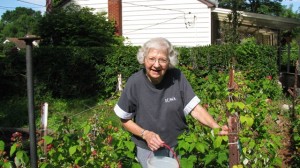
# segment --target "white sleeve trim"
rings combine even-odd
[[[196,107],[196,105],[200,103],[200,99],[196,96],[184,107],[184,114],[187,115]]]
[[[115,114],[119,117],[123,119],[132,119],[134,114],[132,113],[125,112],[125,111],[121,109],[118,105],[115,105],[114,110]]]

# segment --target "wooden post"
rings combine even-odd
[[[239,165],[240,161],[239,144],[238,145],[239,139],[238,135],[239,129],[239,118],[238,113],[232,114],[229,113],[231,112],[227,112],[228,121],[229,131],[228,139],[229,151],[229,168],[231,168],[235,165]],[[228,88],[229,92],[232,92],[237,89],[238,86],[237,85],[234,81],[234,70],[235,69],[231,68],[229,74],[229,79]],[[228,100],[230,102],[234,100],[234,98],[230,93]]]
[[[240,157],[238,141],[239,142],[238,132],[238,128],[239,120],[237,115],[230,115],[229,118],[229,133],[228,137],[229,145],[229,168],[231,168],[235,165],[238,165],[240,162]]]

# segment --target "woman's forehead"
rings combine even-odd
[[[160,49],[150,48],[149,51],[148,55],[160,55],[158,54],[163,55],[165,55],[166,57],[167,53],[167,50],[165,49]]]

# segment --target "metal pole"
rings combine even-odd
[[[26,37],[22,38],[19,38],[19,40],[24,40],[26,43],[26,67],[27,85],[28,105],[29,128],[30,144],[30,152],[31,164],[31,168],[37,168],[37,154],[36,135],[36,127],[35,123],[34,106],[34,97],[33,84],[32,65],[32,54],[31,56],[32,50],[32,43],[34,40],[38,40],[40,38],[32,37]]]

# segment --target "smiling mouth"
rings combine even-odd
[[[159,73],[161,70],[154,70],[152,69],[153,72]]]

